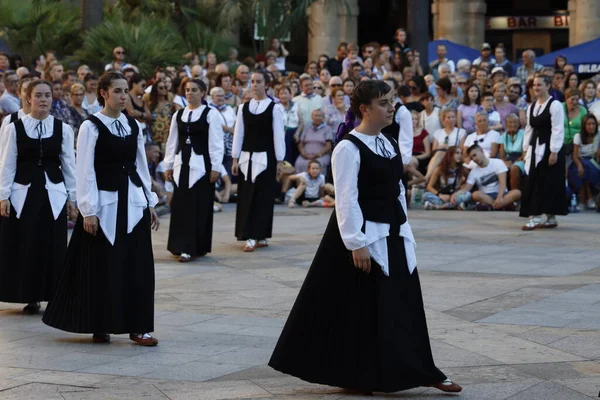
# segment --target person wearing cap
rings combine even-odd
[[[491,74],[491,78],[494,84],[498,83],[499,82],[504,82],[506,78],[506,71],[502,68],[503,67],[498,66],[494,67]]]
[[[497,45],[494,51],[496,62],[496,67],[502,67],[506,73],[509,78],[514,75],[512,63],[507,59],[504,47],[501,45]]]
[[[480,49],[480,57],[479,57],[473,61],[473,65],[474,65],[478,66],[482,61],[486,61],[490,64],[496,64],[496,60],[495,58],[491,56],[491,51],[492,49],[489,43],[483,43]]]
[[[455,72],[455,65],[453,61],[446,58],[447,52],[447,47],[443,44],[438,44],[436,49],[437,59],[429,64],[429,73],[433,75],[435,81],[445,76],[440,76],[438,72],[439,65],[446,64],[449,68],[449,73]]]

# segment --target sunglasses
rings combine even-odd
[[[418,87],[413,85],[409,85],[408,87],[411,91],[415,91],[418,90]]]
[[[123,51],[116,51],[115,54],[119,54],[123,55],[126,53]]]
[[[313,90],[321,90],[323,89],[319,86],[315,86],[314,85]]]

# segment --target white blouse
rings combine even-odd
[[[83,217],[98,216],[100,227],[110,243],[114,245],[118,207],[118,192],[104,191],[98,189],[94,164],[96,143],[99,135],[97,127],[90,121],[86,119],[80,127],[77,144],[77,161],[76,165],[77,187],[77,197],[78,207]],[[136,187],[129,178],[128,193],[128,228],[127,233],[131,233],[134,228],[143,216],[143,212],[148,206],[153,207],[158,203],[157,195],[151,191],[151,180],[144,145],[144,138],[138,121],[136,122],[140,128],[137,141],[136,168],[142,182],[142,187]],[[121,114],[118,119],[114,119],[99,112],[94,114],[109,130],[114,136],[120,136],[115,126],[114,122],[118,120],[125,129],[125,136],[131,135],[131,129],[125,115]]]
[[[8,125],[2,133],[0,144],[2,151],[0,158],[0,200],[10,199],[15,210],[19,219],[31,184],[25,185],[17,184],[14,180],[17,170],[17,163],[18,151],[16,129],[14,123]],[[64,182],[56,184],[50,181],[46,173],[46,188],[55,220],[59,216],[67,200],[75,201],[76,197],[75,166],[74,141],[74,134],[72,128],[63,122],[62,127],[63,131],[62,148],[60,156],[61,166]],[[38,139],[39,131],[38,126],[40,121],[26,114],[21,118],[27,135],[33,139]],[[50,138],[53,134],[54,117],[50,115],[42,121],[41,138]]]
[[[240,169],[247,180],[251,178],[254,183],[257,176],[267,168],[267,152],[253,153],[251,157],[249,153],[242,151],[245,129],[243,118],[243,105],[239,105],[232,147],[232,157],[239,160]],[[284,114],[284,110],[281,104],[275,104],[273,111],[273,116],[272,127],[274,135],[273,139],[274,141],[275,157],[278,162],[284,159],[286,150],[285,143]],[[269,98],[261,100],[251,99],[249,105],[249,112],[256,115],[263,113],[273,101]],[[252,177],[247,176],[248,164],[251,159],[253,163]]]
[[[365,233],[361,231],[364,220],[358,201],[358,175],[360,168],[360,151],[354,144],[347,140],[343,140],[336,145],[332,157],[332,168],[335,185],[336,199],[336,214],[342,240],[347,249],[353,251],[368,246],[371,257],[380,265],[385,275],[389,276],[389,268],[387,244],[386,237],[389,236],[390,224],[369,221],[365,221]],[[416,254],[416,244],[409,221],[400,226],[400,235],[404,240],[406,257],[411,275],[417,265]],[[377,154],[375,138],[379,136],[383,140],[385,147],[390,154],[390,159],[397,155],[392,145],[384,135],[372,136],[360,133],[353,129],[350,133],[367,145],[369,149]],[[400,191],[399,199],[407,216],[407,207],[405,195],[405,189],[401,181],[399,181]]]
[[[404,165],[409,165],[412,156],[412,152],[414,137],[413,133],[412,118],[410,111],[405,106],[401,105],[394,117],[396,123],[400,126],[399,141],[399,147]]]
[[[564,111],[561,102],[557,101],[553,101],[550,106],[551,126],[550,151],[558,153],[562,148],[564,141]],[[530,124],[531,107],[534,106],[534,116],[539,116],[546,108],[551,98],[550,96],[543,104],[536,102],[529,106],[527,110],[527,125],[525,129],[525,136],[523,142],[523,149],[526,153],[524,161],[527,174],[529,174],[530,166],[530,162],[532,155],[532,150],[529,144],[533,133],[533,129]],[[539,138],[536,144],[536,167],[539,163],[545,154],[546,144],[540,145]]]
[[[212,171],[219,172],[223,160],[224,152],[224,142],[223,121],[217,110],[210,109],[207,116],[207,121],[209,125],[209,141],[208,145],[209,155],[212,166]],[[166,170],[174,170],[174,174],[175,182],[179,183],[179,174],[182,163],[182,151],[177,152],[179,145],[179,135],[177,121],[178,111],[173,115],[170,127],[170,131],[166,146],[165,157],[164,161]],[[193,150],[189,162],[190,168],[189,187],[191,187],[206,174],[204,159],[204,155],[197,155]],[[182,114],[182,121],[186,123],[199,121],[207,105],[203,105],[193,110],[188,107],[184,108]]]

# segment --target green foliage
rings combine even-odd
[[[5,41],[12,50],[19,53],[27,63],[34,57],[47,51],[54,51],[59,58],[72,53],[82,45],[80,8],[65,3],[48,0],[0,0],[0,38]]]
[[[150,76],[156,66],[178,65],[182,62],[185,46],[176,26],[167,21],[161,20],[155,17],[141,18],[139,23],[135,22],[128,22],[112,17],[87,32],[83,47],[75,52],[74,58],[98,69],[102,70],[101,66],[111,61],[113,48],[118,45],[125,47],[127,54],[127,62],[136,65],[142,74]]]

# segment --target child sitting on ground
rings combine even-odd
[[[286,192],[294,181],[297,185],[296,189],[289,201],[288,206],[293,209],[297,203],[305,207],[320,207],[318,206],[328,207],[336,205],[333,196],[333,185],[329,184],[325,185],[325,178],[321,171],[321,165],[319,161],[311,160],[308,164],[308,171],[289,176],[284,182],[282,191]]]

